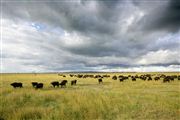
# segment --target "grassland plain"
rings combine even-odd
[[[66,73],[66,77],[58,76],[58,74],[0,74],[1,79],[0,86],[0,120],[180,120],[180,83],[178,80],[168,83],[163,83],[162,80],[156,81],[143,81],[139,79],[135,82],[128,80],[124,82],[115,81],[110,78],[103,79],[103,84],[99,85],[96,78],[77,78],[69,77],[68,73]],[[54,88],[49,84],[53,81],[60,81],[64,79],[70,80],[77,79],[78,81],[76,86],[71,86],[69,81],[66,88]],[[33,89],[31,83],[34,81],[43,82],[45,87],[41,90],[37,90]],[[22,82],[24,87],[25,88],[21,88],[13,89],[9,84],[16,81]],[[122,74],[124,75],[133,74],[145,74],[143,73],[82,73],[85,74],[110,74],[112,78],[114,74],[118,75]],[[180,73],[163,73],[166,74],[180,74]],[[157,73],[150,73],[153,74],[159,74]]]

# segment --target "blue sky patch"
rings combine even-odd
[[[40,31],[46,29],[46,26],[42,24],[38,23],[31,23],[31,26],[37,30]]]

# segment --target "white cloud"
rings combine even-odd
[[[178,66],[170,66],[166,67],[162,66],[145,66],[131,67],[125,68],[121,67],[112,69],[108,69],[108,68],[100,70],[100,71],[107,72],[170,72],[168,71],[175,72],[180,72],[180,65],[176,65]]]
[[[159,64],[163,63],[161,64],[172,63],[180,63],[180,55],[178,51],[163,50],[159,50],[157,51],[152,51],[148,52],[145,56],[144,54],[137,63],[140,64],[144,65],[153,64]]]
[[[63,46],[70,47],[78,47],[86,45],[89,43],[89,38],[87,37],[82,36],[76,33],[68,33],[66,30],[63,37],[62,35],[60,38],[61,39],[63,44],[65,45]]]

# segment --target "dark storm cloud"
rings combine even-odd
[[[45,1],[21,1],[11,2],[5,1],[2,3],[3,7],[3,13],[5,33],[4,38],[4,47],[5,51],[2,57],[9,62],[13,62],[13,59],[17,59],[17,63],[24,66],[26,65],[31,66],[39,66],[39,69],[56,71],[61,70],[91,70],[105,67],[107,70],[117,66],[121,66],[125,68],[136,67],[142,65],[161,66],[174,65],[178,65],[179,61],[177,59],[178,55],[180,36],[179,38],[180,26],[180,4],[177,0],[151,1],[141,0],[143,1],[131,0],[82,0],[62,1],[52,1],[49,0]],[[160,57],[159,60],[154,60],[153,57]],[[9,48],[7,45],[13,46]],[[168,54],[166,55],[160,55],[162,54]]]
[[[62,3],[56,4],[57,7],[54,7],[54,4],[51,4],[51,6],[52,10],[59,14],[60,12],[61,17],[65,17],[62,19],[65,19],[66,22],[60,18],[60,22],[61,20],[63,23],[64,28],[70,31],[74,31],[75,30],[87,35],[90,34],[113,34],[115,31],[115,24],[117,23],[114,23],[116,18],[115,16],[115,12],[114,12],[116,8],[117,7],[113,6],[115,8],[109,8],[108,5],[114,3],[112,4],[116,4],[116,2],[114,1],[108,2],[110,1],[104,2],[106,1],[98,1],[100,2],[92,1],[84,1],[81,3],[71,3],[67,2],[63,4],[65,5],[63,7]],[[92,6],[90,5],[91,3],[92,5]]]
[[[127,7],[122,7],[127,5],[125,4],[132,3],[124,0],[103,0],[95,1],[83,0],[80,2],[73,2],[75,1],[69,2],[42,2],[38,3],[34,2],[30,3],[22,2],[17,2],[10,3],[8,2],[3,4],[4,12],[4,16],[9,15],[9,18],[13,19],[20,18],[24,18],[30,20],[38,20],[38,21],[62,26],[69,30],[76,30],[87,33],[91,32],[96,33],[113,34],[116,30],[116,23],[118,19],[125,16],[118,15],[125,9],[127,14],[131,9]],[[179,0],[175,0],[153,1],[141,1],[131,0],[135,3],[145,3],[142,5],[136,4],[136,6],[144,10],[144,6],[149,7],[155,8],[153,6],[156,6],[155,9],[150,11],[143,17],[141,21],[139,21],[140,26],[142,25],[144,29],[162,29],[179,30],[180,24],[180,4]],[[91,8],[87,8],[90,2],[96,3],[97,11],[91,11]],[[37,9],[41,8],[41,10]]]
[[[171,0],[166,10],[165,11],[165,12],[162,17],[157,23],[158,23],[158,24],[155,25],[157,25],[157,27],[163,28],[164,27],[169,27],[170,30],[176,31],[180,29],[180,1],[178,0]],[[158,25],[159,24],[159,27]]]
[[[177,32],[180,28],[180,1],[178,0],[170,0],[167,2],[168,1],[164,1],[168,3],[167,4],[163,6],[158,7],[160,8],[155,9],[148,13],[144,17],[140,22],[139,24],[144,23],[146,23],[143,25],[144,30],[167,30],[171,32],[171,31],[173,32]]]

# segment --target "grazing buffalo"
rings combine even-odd
[[[120,78],[119,81],[122,82],[125,80],[122,78]]]
[[[39,82],[32,82],[32,86],[35,88],[38,83]]]
[[[126,76],[121,76],[123,75],[119,76],[119,81],[122,82],[125,80],[128,80],[128,77]]]
[[[39,83],[34,87],[37,89],[42,89],[43,87],[43,83]]]
[[[71,83],[71,85],[76,85],[77,81],[78,80],[72,80]]]
[[[136,81],[136,78],[134,77],[132,77],[132,81]]]
[[[175,76],[168,76],[171,81],[174,81]]]
[[[61,85],[62,88],[64,86],[65,87],[67,82],[69,82],[67,80],[63,80],[59,85]]]
[[[104,82],[102,80],[102,79],[98,79],[99,84]]]
[[[79,74],[77,76],[78,78],[82,78],[84,76]]]
[[[160,77],[155,77],[154,80],[156,81],[160,80]]]
[[[99,75],[95,75],[94,78],[101,78],[103,76]]]
[[[52,87],[57,87],[55,86],[59,87],[59,82],[57,81],[55,81],[53,82],[50,83],[54,86]]]
[[[169,82],[171,81],[168,79],[163,79],[163,81],[164,83]]]
[[[111,76],[109,75],[103,75],[103,77],[109,78]]]
[[[150,75],[147,80],[149,81],[153,79],[152,78]]]
[[[169,76],[166,76],[163,80],[164,83],[169,82],[171,81],[169,80],[171,80]]]
[[[145,81],[147,77],[144,75],[142,75],[139,77],[140,79]]]
[[[15,88],[19,87],[20,88],[24,87],[23,86],[23,84],[19,82],[16,82],[9,84]]]
[[[112,78],[113,80],[117,80],[117,76],[113,76]]]
[[[71,74],[68,76],[72,77],[75,76]]]

